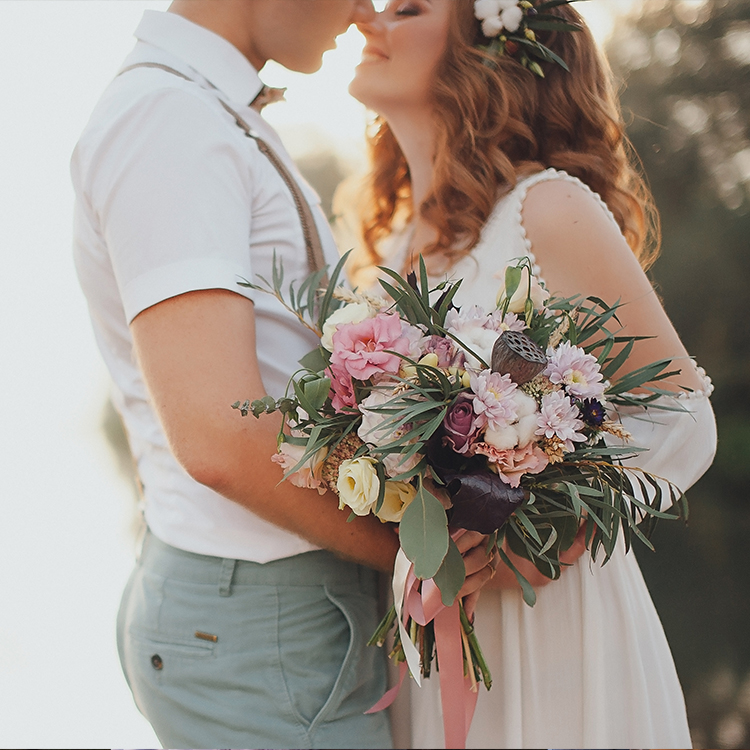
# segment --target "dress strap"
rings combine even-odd
[[[248,138],[254,139],[259,151],[269,160],[291,193],[301,223],[306,249],[309,269],[311,273],[322,270],[326,265],[320,237],[312,212],[308,203],[292,174],[271,146],[254,131],[241,115],[217,95],[218,101]],[[142,62],[125,67],[117,75],[119,76],[136,68],[157,68],[190,82],[196,83],[193,79],[181,72],[169,66],[154,62]],[[327,282],[327,275],[321,281],[324,286]]]

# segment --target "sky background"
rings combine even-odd
[[[166,0],[1,0],[0,5],[0,395],[0,662],[0,747],[142,748],[159,746],[150,726],[137,712],[120,669],[115,646],[115,618],[120,596],[134,561],[134,498],[103,435],[102,420],[108,393],[108,377],[95,346],[84,301],[75,277],[70,249],[73,195],[68,172],[69,156],[95,102],[133,45],[132,33],[145,9],[166,10]],[[353,28],[339,40],[339,48],[326,54],[322,71],[310,78],[268,65],[261,75],[268,84],[288,87],[287,103],[269,107],[264,114],[281,132],[294,156],[335,144],[342,158],[362,165],[365,111],[345,94],[362,46],[362,38]],[[639,0],[602,0],[581,5],[600,39],[612,30],[613,11],[637,9]]]

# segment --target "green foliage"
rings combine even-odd
[[[449,549],[449,538],[446,514],[439,500],[431,493],[425,489],[421,480],[416,496],[404,513],[399,528],[400,543],[405,554],[414,564],[414,573],[418,578],[429,579],[437,574]],[[448,582],[454,580],[453,570],[443,578]]]
[[[466,575],[464,561],[455,542],[449,537],[448,550],[438,570],[433,577],[441,593],[442,602],[446,606],[452,606],[464,582]]]

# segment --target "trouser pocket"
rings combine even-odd
[[[345,676],[350,667],[354,649],[354,630],[352,618],[338,596],[321,587],[286,587],[278,589],[278,605],[277,624],[279,656],[284,682],[292,709],[301,723],[308,727],[321,720],[331,709],[342,689]]]

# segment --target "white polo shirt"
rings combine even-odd
[[[237,286],[238,279],[270,278],[273,251],[282,259],[287,278],[304,278],[309,270],[300,220],[291,195],[275,168],[221,106],[219,96],[236,111],[273,147],[298,180],[312,207],[328,263],[335,263],[338,255],[316,193],[304,182],[273,129],[248,105],[263,86],[257,73],[245,57],[225,39],[175,14],[147,10],[136,32],[137,44],[122,66],[154,61],[172,67],[195,81],[186,81],[161,69],[139,68],[117,77],[104,92],[74,151],[71,167],[76,196],[74,254],[79,279],[89,305],[95,337],[114,381],[113,399],[124,420],[144,488],[146,520],[154,535],[175,547],[202,554],[264,562],[315,549],[310,543],[257,517],[253,513],[194,481],[173,458],[136,363],[129,324],[142,310],[179,294],[202,289],[227,289],[254,300],[257,329],[257,353],[266,392],[281,397],[299,359],[318,342],[271,297]],[[269,462],[268,472],[279,469]]]

